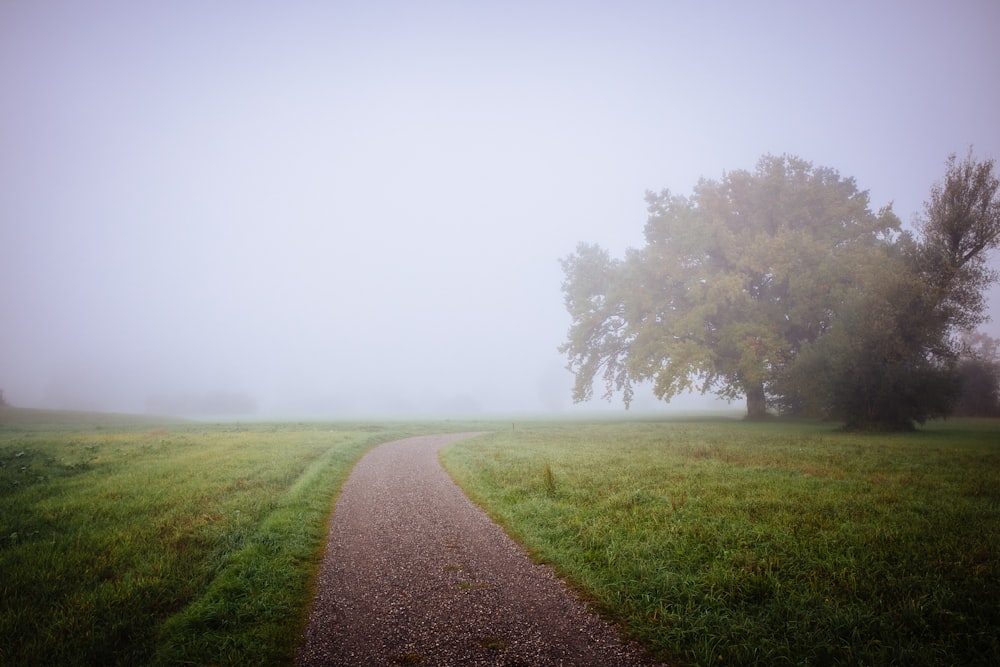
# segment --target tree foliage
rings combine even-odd
[[[981,417],[1000,417],[1000,341],[985,334],[977,332],[962,337],[963,350],[958,365],[958,373],[961,384],[961,391],[953,413],[960,416]]]
[[[789,374],[791,387],[811,397],[811,405],[820,406],[827,415],[858,429],[907,429],[932,418],[949,415],[960,395],[961,380],[958,368],[960,334],[986,320],[984,291],[996,277],[987,264],[987,252],[1000,241],[1000,206],[992,161],[976,162],[970,154],[963,162],[950,155],[943,182],[933,187],[923,216],[917,223],[918,237],[906,233],[875,251],[867,261],[854,266],[858,280],[856,287],[835,303],[833,323],[828,333],[807,348]]]
[[[785,377],[785,391],[806,399],[802,402],[809,412],[842,421],[851,429],[901,430],[910,428],[914,422],[947,414],[958,391],[958,383],[943,342],[946,329],[944,321],[928,317],[934,308],[934,299],[919,275],[912,270],[910,257],[905,244],[898,242],[873,249],[868,257],[852,267],[855,273],[854,285],[847,289],[834,304],[832,324],[823,336],[805,346]]]
[[[560,351],[570,353],[576,377],[572,398],[577,402],[592,399],[594,379],[600,375],[605,387],[603,398],[610,399],[615,391],[622,392],[626,406],[631,402],[634,392],[628,366],[630,344],[634,336],[629,330],[626,315],[628,289],[622,262],[611,258],[607,252],[596,245],[580,244],[575,254],[561,260],[566,278],[563,287],[565,304],[573,319],[570,341],[560,347]]]
[[[935,315],[946,320],[954,330],[971,331],[988,318],[985,311],[985,291],[997,278],[997,273],[988,266],[988,251],[996,248],[1000,240],[1000,179],[994,175],[994,160],[975,161],[970,150],[966,158],[960,162],[954,153],[948,157],[944,181],[933,186],[922,217],[917,223],[921,239],[916,258],[916,266],[927,286],[935,294]]]
[[[992,161],[976,162],[970,154],[963,162],[949,156],[944,180],[933,188],[915,234],[904,232],[889,206],[873,214],[866,192],[858,190],[854,180],[795,157],[763,156],[753,171],[732,171],[717,180],[701,180],[690,196],[647,192],[648,215],[644,246],[616,260],[598,246],[583,244],[563,262],[565,303],[573,321],[566,342],[560,347],[576,377],[574,400],[590,400],[595,382],[604,383],[604,399],[620,392],[627,407],[637,382],[652,381],[655,395],[666,400],[685,390],[711,391],[727,399],[746,397],[749,417],[763,416],[768,407],[825,414],[856,428],[905,428],[951,411],[960,391],[957,334],[986,320],[984,290],[997,277],[987,264],[987,254],[1000,240],[1000,207]]]
[[[772,387],[803,344],[820,336],[830,324],[829,296],[843,277],[842,264],[860,247],[868,246],[898,229],[899,222],[889,209],[872,214],[867,194],[836,172],[790,156],[764,156],[753,171],[732,171],[719,180],[701,180],[690,197],[677,196],[668,191],[647,194],[649,216],[645,228],[646,246],[628,252],[623,261],[613,260],[600,247],[583,245],[563,261],[565,302],[573,321],[568,340],[561,348],[577,378],[574,400],[589,399],[593,380],[602,379],[606,398],[621,390],[626,406],[631,399],[633,382],[652,380],[656,396],[666,400],[687,389],[702,389],[730,399],[746,396],[749,417],[763,416]]]

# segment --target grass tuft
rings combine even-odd
[[[543,473],[544,487],[547,495],[552,496],[556,494],[556,486],[554,476],[550,465],[547,461],[544,466]]]

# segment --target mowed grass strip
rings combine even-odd
[[[615,423],[539,424],[454,444],[442,452],[443,462],[462,487],[540,560],[549,563],[591,596],[599,607],[660,656],[688,665],[821,664],[995,665],[1000,650],[1000,422],[948,422],[906,435],[855,435],[838,432],[826,423],[631,422]]]
[[[428,426],[317,424],[200,425],[196,424],[72,426],[36,424],[8,425],[0,428],[0,665],[103,664],[276,664],[292,660],[313,591],[310,584],[323,549],[326,525],[334,497],[360,455],[377,443],[428,430]]]

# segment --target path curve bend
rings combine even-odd
[[[479,434],[459,433],[416,437],[380,445],[363,457],[344,485],[331,520],[328,543],[317,583],[317,594],[297,663],[301,665],[602,665],[652,665],[637,647],[623,643],[614,629],[594,614],[545,566],[534,564],[523,550],[458,488],[438,462],[438,450],[447,443]]]

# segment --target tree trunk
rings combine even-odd
[[[757,384],[746,389],[747,407],[747,414],[746,419],[751,420],[760,420],[768,417],[766,399],[763,384]]]

